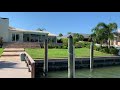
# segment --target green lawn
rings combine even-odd
[[[67,58],[68,56],[68,49],[48,49],[48,58]],[[35,59],[44,58],[44,49],[33,49],[27,48],[25,49],[28,54],[33,58]],[[79,49],[75,49],[75,57],[89,57],[90,53],[90,50],[87,48],[77,48]],[[113,56],[110,54],[108,54],[97,51],[95,51],[94,54],[95,58],[97,56]]]
[[[0,48],[0,57],[3,52],[3,48]]]

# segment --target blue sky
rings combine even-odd
[[[91,33],[91,29],[95,27],[99,22],[104,22],[108,24],[108,23],[112,22],[116,22],[118,25],[118,29],[120,26],[120,12],[0,12],[0,17],[10,18],[9,19],[9,23],[11,27],[12,26],[18,28],[30,30],[36,30],[38,28],[44,28],[48,31],[52,33],[57,34],[61,33],[65,35],[68,33],[66,32],[83,33],[89,34]]]

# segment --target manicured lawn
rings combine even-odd
[[[68,56],[68,49],[49,49],[48,52],[48,58],[67,58]],[[27,48],[25,49],[28,54],[33,58],[35,59],[44,58],[44,49],[33,49]],[[90,50],[87,48],[77,48],[79,49],[75,49],[75,57],[89,57],[90,53]],[[110,54],[103,53],[101,52],[95,51],[94,54],[95,57],[100,56],[113,56]]]
[[[3,48],[0,48],[0,57],[3,52]]]

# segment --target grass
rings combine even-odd
[[[0,48],[0,57],[3,52],[3,48]]]
[[[48,49],[48,58],[67,58],[68,56],[68,49]],[[35,49],[27,48],[25,49],[28,54],[34,59],[44,58],[44,49]],[[90,49],[86,48],[77,48],[79,49],[75,49],[75,57],[89,57],[90,55]],[[108,54],[97,51],[94,51],[94,55],[95,57],[104,56],[113,56],[110,54]]]

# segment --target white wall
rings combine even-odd
[[[8,42],[9,40],[9,34],[8,30],[9,24],[9,19],[0,18],[0,37],[3,37],[3,42]]]
[[[20,42],[23,42],[23,33],[20,33]]]

